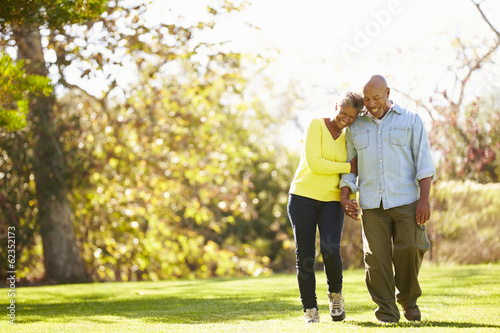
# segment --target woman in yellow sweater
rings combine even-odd
[[[342,293],[342,261],[340,253],[340,243],[344,217],[344,212],[340,204],[340,196],[339,181],[342,173],[357,173],[357,164],[356,160],[347,163],[347,155],[344,129],[352,123],[363,108],[363,97],[360,93],[346,92],[335,107],[335,113],[333,118],[313,119],[310,123],[303,139],[303,150],[300,161],[289,191],[288,214],[293,229],[296,248],[297,277],[306,323],[312,323],[319,322],[319,316],[315,289],[316,285],[314,266],[315,258],[316,228],[318,227],[320,235],[320,248],[323,259],[328,289],[327,295],[329,300],[331,318],[335,321],[343,320],[345,316]]]

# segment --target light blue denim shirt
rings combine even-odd
[[[358,179],[353,173],[343,174],[339,187],[349,186],[352,192],[359,192],[359,204],[362,209],[370,209],[379,208],[381,203],[383,208],[387,209],[412,203],[418,200],[420,195],[419,180],[429,177],[434,177],[436,172],[432,161],[429,140],[420,115],[394,104],[378,125],[373,118],[368,115],[360,115],[347,130],[346,135],[348,161],[357,156],[358,160]]]

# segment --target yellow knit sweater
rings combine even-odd
[[[324,119],[313,119],[309,125],[305,136],[302,140],[303,145],[303,149],[300,161],[290,188],[290,193],[310,198],[321,201],[340,201],[340,192],[339,185],[341,174],[350,172],[350,163],[346,162],[347,158],[345,135],[345,131],[335,140],[334,140],[325,123]]]

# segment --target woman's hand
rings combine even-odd
[[[352,173],[356,175],[358,174],[357,161],[357,157],[354,158],[350,161],[351,169],[350,173]]]

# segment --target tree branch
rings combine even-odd
[[[491,55],[500,45],[500,38],[499,38],[495,45],[483,56],[476,60],[475,65],[471,68],[469,70],[466,76],[461,82],[460,96],[457,105],[461,105],[463,99],[465,87],[466,83],[474,71],[480,68],[483,61]]]
[[[467,74],[463,80],[459,80],[461,85],[459,99],[457,105],[460,106],[463,100],[465,87],[467,82],[471,76],[473,72],[481,67],[482,62],[494,52],[500,45],[500,33],[492,24],[486,16],[481,8],[481,4],[485,1],[484,0],[478,3],[474,0],[470,0],[476,7],[482,17],[496,35],[498,39],[494,46],[492,46],[488,52],[483,56],[476,60],[474,66],[470,68]]]
[[[471,0],[474,4],[481,15],[485,21],[490,27],[500,40],[500,33],[492,24],[488,19],[481,8],[482,7],[480,7],[483,1],[482,1],[479,3],[477,3],[473,0]]]
[[[435,122],[435,120],[432,114],[432,109],[427,106],[423,104],[423,102],[412,97],[408,94],[399,90],[396,88],[391,87],[391,89],[395,91],[412,101],[418,105],[416,106],[422,107],[427,111],[433,123]]]

